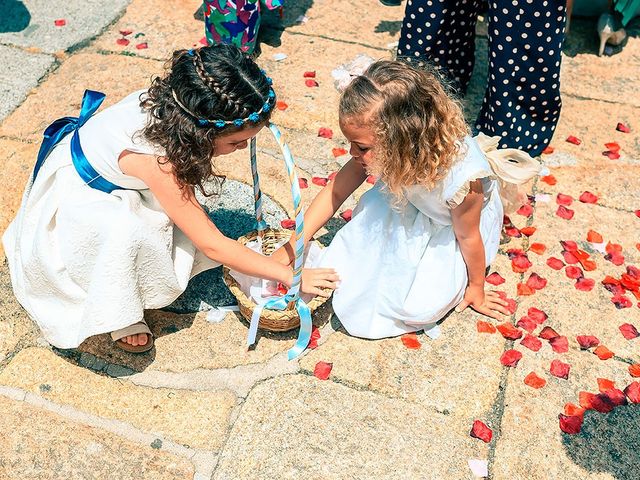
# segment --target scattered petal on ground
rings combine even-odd
[[[606,360],[612,358],[615,354],[605,346],[603,345],[599,345],[594,351],[595,355],[602,360]]]
[[[305,80],[305,85],[308,87],[318,87],[319,85],[319,84],[315,79],[309,78]]]
[[[499,274],[496,272],[492,273],[486,277],[485,281],[490,284],[496,286],[505,283],[505,279]]]
[[[298,179],[299,183],[299,187],[302,189],[308,188],[308,182],[306,178],[302,178],[302,177]]]
[[[496,328],[491,324],[487,322],[482,320],[478,320],[477,323],[477,331],[480,333],[488,333],[492,334],[496,332]]]
[[[521,340],[520,344],[531,350],[535,352],[539,351],[542,346],[542,343],[539,338],[536,337],[530,334],[528,334]]]
[[[631,131],[629,127],[623,123],[619,122],[616,127],[616,130],[621,132],[624,133],[630,133],[630,131]]]
[[[630,402],[635,403],[640,403],[640,382],[636,381],[628,385],[624,390],[624,392]]]
[[[593,347],[597,347],[600,343],[600,341],[597,337],[590,335],[580,335],[576,337],[576,338],[579,345],[581,349],[585,350]]]
[[[534,320],[538,325],[540,325],[545,322],[548,318],[548,315],[543,311],[535,307],[530,307],[527,312],[527,316]]]
[[[547,280],[536,273],[534,271],[529,277],[526,283],[526,285],[535,290],[540,290],[547,286]]]
[[[520,229],[520,232],[524,235],[528,237],[529,237],[535,233],[537,229],[536,227],[532,226],[527,226],[529,227],[524,227]]]
[[[121,46],[125,46],[129,45],[130,41],[129,39],[125,38],[118,38],[116,41],[117,44]]]
[[[538,327],[538,323],[532,319],[528,316],[524,316],[517,322],[516,326],[525,330],[530,333],[531,333]]]
[[[530,372],[524,379],[524,383],[529,386],[536,389],[540,389],[546,385],[546,381],[545,379],[540,377],[534,372]]]
[[[640,364],[631,364],[633,365],[629,365],[628,369],[629,373],[632,377],[640,377]]]
[[[602,235],[597,232],[593,230],[589,230],[587,233],[587,241],[593,243],[602,243],[603,239]]]
[[[563,205],[560,205],[555,214],[561,218],[568,220],[572,219],[575,213],[573,210],[567,208]]]
[[[552,348],[555,353],[564,353],[568,352],[568,340],[566,336],[557,336],[550,339],[549,338],[549,342]]]
[[[571,143],[575,145],[579,145],[582,143],[580,139],[572,135],[571,135],[567,137],[566,142]]]
[[[504,366],[511,367],[516,367],[519,361],[522,357],[522,353],[513,349],[511,349],[504,352],[501,357],[500,361]]]
[[[538,337],[543,339],[545,340],[549,340],[552,338],[559,336],[559,334],[552,328],[548,326],[547,326],[542,329],[538,335]]]
[[[477,438],[488,444],[491,440],[493,431],[485,424],[479,420],[475,420],[472,427],[470,434],[472,437]]]
[[[353,213],[352,209],[348,209],[340,213],[340,217],[347,222],[349,222],[352,218],[352,213]]]
[[[561,270],[565,265],[565,263],[561,260],[555,257],[549,257],[546,262],[546,264],[550,267],[555,270]]]
[[[408,333],[401,336],[401,340],[405,347],[409,349],[420,349],[422,345],[417,336],[416,333]]]
[[[595,285],[595,280],[588,278],[582,277],[577,279],[575,284],[574,285],[577,290],[584,291],[591,291]]]
[[[339,157],[344,155],[348,153],[344,148],[333,148],[332,151],[333,156],[335,157]]]
[[[581,428],[583,421],[583,416],[567,416],[559,413],[559,422],[560,428],[564,433],[569,434],[576,434],[580,433]]]
[[[546,251],[546,247],[544,244],[540,243],[532,243],[529,247],[529,251],[531,251],[539,255],[541,255]]]
[[[288,108],[288,104],[285,102],[281,100],[277,100],[279,101],[276,101],[276,108],[279,110],[283,111],[287,109]]]
[[[625,339],[630,340],[637,338],[640,334],[637,329],[633,324],[627,323],[625,323],[619,326],[620,333],[621,332]]]
[[[557,359],[555,359],[551,362],[550,369],[550,373],[554,376],[558,378],[564,379],[568,379],[569,374],[571,366]]]
[[[312,177],[312,183],[319,186],[326,186],[328,183],[328,178],[318,177]]]
[[[66,20],[64,19],[58,19],[54,20],[54,25],[58,27],[61,27],[66,25]]]
[[[548,146],[544,148],[542,152],[544,154],[552,154],[554,152],[554,148],[550,146]]]
[[[291,230],[295,228],[295,220],[291,219],[285,219],[280,222],[282,227],[282,228]]]
[[[557,181],[557,179],[552,175],[548,175],[541,177],[541,181],[551,186],[556,185]]]
[[[523,333],[520,329],[516,328],[511,322],[505,322],[496,326],[497,330],[502,334],[504,338],[512,340],[518,339],[522,337]]]
[[[329,128],[324,127],[320,127],[318,133],[318,137],[330,139],[334,138],[333,137],[333,131]]]
[[[315,78],[316,76],[316,72],[314,71],[305,71],[303,75],[304,78]]]
[[[314,376],[321,380],[327,380],[331,372],[333,364],[328,362],[320,361],[315,365],[314,372]]]
[[[600,392],[603,393],[607,391],[607,390],[614,389],[615,387],[615,382],[609,379],[601,378],[597,378],[598,387]]]
[[[585,191],[580,195],[579,200],[580,202],[589,204],[593,204],[597,203],[598,199],[598,197],[592,193],[587,191]]]
[[[556,197],[556,203],[560,205],[569,206],[571,205],[573,201],[573,197],[569,195],[561,194],[563,193],[558,193]]]

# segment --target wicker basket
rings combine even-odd
[[[300,318],[292,303],[288,308],[282,311],[264,309],[261,314],[259,322],[259,328],[270,331],[279,332],[289,331],[300,326]],[[226,284],[237,300],[241,314],[248,321],[250,321],[254,310],[257,305],[254,301],[245,294],[240,288],[238,283],[230,273],[229,268],[223,266],[223,277]],[[284,239],[289,239],[293,232],[286,230],[276,230],[269,228],[263,231],[263,254],[270,255],[275,250],[275,246]],[[312,312],[326,302],[327,297],[316,296],[306,304]],[[244,245],[257,238],[257,232],[253,231],[237,240]],[[322,246],[318,241],[317,243],[321,248]]]

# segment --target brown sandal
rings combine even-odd
[[[143,320],[127,327],[111,332],[111,337],[117,346],[121,349],[130,353],[141,353],[146,352],[152,349],[154,344],[153,336],[147,324]],[[148,338],[147,343],[143,345],[132,345],[125,342],[122,339],[129,336],[138,334],[147,334]]]

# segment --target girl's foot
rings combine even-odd
[[[144,320],[119,330],[111,332],[111,336],[117,346],[123,350],[132,353],[140,353],[148,351],[154,346],[153,337],[149,328]]]

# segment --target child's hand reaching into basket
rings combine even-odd
[[[326,289],[334,290],[337,286],[339,278],[335,270],[330,268],[315,268],[311,269],[303,269],[302,274],[301,292],[324,297],[329,297],[332,292]]]

